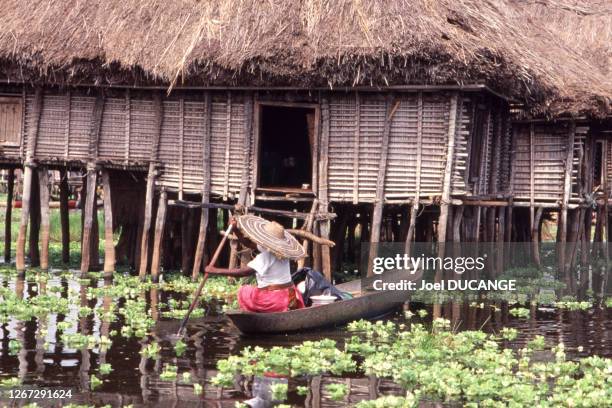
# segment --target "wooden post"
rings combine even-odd
[[[532,231],[534,227],[534,216],[535,186],[535,177],[534,173],[535,165],[535,156],[534,149],[535,135],[535,131],[534,124],[530,122],[530,139],[529,143],[530,161],[530,215],[530,227]]]
[[[377,255],[378,245],[377,245],[380,240],[381,225],[384,205],[384,191],[389,145],[389,139],[392,119],[400,104],[399,99],[393,106],[391,103],[391,95],[388,95],[386,101],[386,115],[383,132],[381,139],[381,154],[378,169],[376,195],[372,216],[372,223],[370,239],[371,245],[368,260],[368,265],[367,276],[373,276],[372,268],[373,258]]]
[[[148,262],[148,256],[150,231],[152,219],[154,192],[155,180],[157,176],[157,172],[156,163],[158,155],[159,145],[163,115],[163,106],[160,94],[155,92],[153,101],[155,113],[155,134],[152,142],[151,149],[146,188],[144,218],[143,228],[141,240],[139,274],[140,279],[144,280],[147,272]]]
[[[540,248],[540,236],[541,220],[543,213],[543,207],[538,207],[535,213],[533,225],[531,231],[532,252],[533,260],[537,267],[541,267]]]
[[[329,102],[327,98],[323,98],[321,104],[321,129],[320,146],[319,169],[319,211],[327,214],[329,203],[328,178],[328,173],[329,131],[330,121]],[[322,245],[313,245],[313,259],[315,268],[320,260],[324,275],[328,280],[332,280],[331,262],[330,247]],[[315,228],[317,228],[319,233],[322,238],[329,239],[329,220],[325,221],[317,222]]]
[[[314,199],[312,205],[309,215],[304,223],[303,229],[308,232],[312,232],[314,220],[314,214],[318,209],[319,203],[318,199]],[[305,239],[302,241],[302,245],[308,257],[309,244],[309,240]],[[304,267],[305,265],[306,258],[303,258],[297,261],[297,268],[298,270]]]
[[[167,193],[163,188],[160,195],[156,218],[154,239],[153,246],[153,251],[151,265],[151,273],[153,282],[158,282],[159,278],[160,268],[161,248],[166,218],[167,202]]]
[[[415,173],[416,183],[415,194],[410,213],[410,222],[406,238],[405,253],[409,255],[412,253],[412,242],[414,241],[416,225],[416,219],[418,215],[420,195],[422,158],[422,138],[423,116],[423,101],[422,92],[419,92],[417,96],[417,142],[416,175]]]
[[[70,243],[69,220],[69,210],[68,206],[69,190],[68,177],[66,168],[65,169],[60,170],[60,194],[59,198],[60,204],[60,218],[61,228],[62,250],[62,261],[64,264],[68,264],[70,260]]]
[[[211,170],[210,159],[210,140],[211,96],[208,92],[205,95],[205,112],[204,129],[203,152],[203,174],[202,197],[202,203],[208,203],[210,200],[210,192],[211,188],[210,179]],[[202,208],[198,237],[198,241],[194,258],[194,265],[192,271],[192,280],[196,281],[198,277],[204,257],[206,245],[206,238],[209,219],[209,208]]]
[[[41,249],[40,268],[46,271],[49,267],[49,251],[50,231],[49,208],[49,187],[48,170],[46,166],[43,166],[38,169],[40,205],[41,219]]]
[[[81,248],[81,273],[86,273],[89,271],[91,263],[91,247],[94,207],[96,204],[96,187],[97,171],[95,167],[90,164],[87,169],[86,184],[87,191],[83,211],[84,217]]]
[[[39,125],[42,108],[43,94],[41,88],[37,88],[35,92],[34,101],[32,109],[32,118],[33,122],[29,130],[25,155],[23,185],[21,219],[17,241],[16,256],[16,268],[19,273],[25,271],[25,244],[28,224],[30,213],[30,205],[33,171],[34,165],[33,160],[35,151]]]
[[[115,257],[115,249],[113,237],[113,220],[112,201],[110,180],[110,176],[107,169],[102,169],[102,177],[104,209],[105,246],[104,271],[105,277],[111,277],[115,269],[116,258]]]
[[[40,225],[40,193],[38,171],[33,170],[32,177],[32,187],[30,199],[30,224],[28,240],[28,249],[31,267],[40,267],[40,251],[39,247]]]
[[[4,255],[4,259],[5,263],[11,263],[12,226],[12,213],[13,201],[14,187],[15,173],[13,168],[8,170],[7,191],[7,196],[5,212],[5,238]]]
[[[561,271],[565,271],[566,266],[565,257],[565,245],[567,241],[567,217],[568,205],[571,194],[571,176],[573,164],[573,156],[575,133],[575,122],[571,122],[569,130],[569,135],[565,163],[564,191],[561,206],[560,218],[558,224],[560,227],[560,239],[561,247],[558,252],[559,258],[559,266]]]
[[[455,143],[456,125],[456,120],[458,100],[457,93],[451,96],[450,104],[448,134],[448,141],[446,159],[446,163],[444,171],[443,188],[440,207],[440,214],[438,226],[438,256],[444,258],[448,217],[451,195],[452,173]]]

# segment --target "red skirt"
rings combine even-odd
[[[296,309],[305,307],[301,293],[294,287],[275,290],[271,290],[261,289],[255,286],[249,285],[242,285],[238,291],[238,302],[241,308],[246,311],[267,313],[272,312],[283,312],[292,309]]]

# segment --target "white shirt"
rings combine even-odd
[[[290,263],[288,259],[279,259],[267,250],[258,245],[259,254],[252,260],[248,264],[249,267],[256,271],[257,288],[263,288],[270,285],[285,284],[291,282]]]

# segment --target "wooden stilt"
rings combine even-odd
[[[16,255],[16,270],[21,273],[25,271],[25,245],[27,230],[30,214],[31,194],[34,164],[33,160],[38,134],[38,130],[42,107],[43,94],[41,88],[37,88],[35,92],[34,102],[32,108],[32,123],[28,131],[28,136],[25,154],[24,175],[23,181],[22,204],[21,219],[17,242]]]
[[[312,232],[314,220],[314,215],[317,210],[319,206],[319,202],[318,199],[314,199],[311,208],[308,218],[304,222],[303,230],[308,232]],[[310,242],[306,239],[302,240],[302,245],[306,253],[308,255]],[[303,258],[297,261],[298,266],[298,270],[304,267],[305,265],[306,258]]]
[[[149,241],[152,218],[154,191],[155,182],[157,175],[157,169],[156,162],[158,157],[159,143],[161,132],[163,113],[163,106],[160,94],[156,93],[153,98],[155,114],[155,133],[151,147],[151,160],[149,164],[145,196],[145,206],[143,228],[141,238],[141,242],[139,258],[139,276],[142,281],[145,277],[147,272],[149,252]]]
[[[458,102],[458,98],[457,94],[452,94],[450,104],[448,134],[448,139],[446,159],[446,163],[444,171],[443,189],[441,198],[439,224],[438,229],[438,257],[444,258],[447,227],[451,194],[451,189],[453,162],[455,142],[456,126],[456,119]]]
[[[561,247],[558,252],[559,262],[559,267],[561,271],[565,271],[566,265],[566,259],[565,254],[566,250],[565,245],[567,241],[567,217],[568,205],[571,194],[571,178],[572,172],[575,131],[575,122],[570,123],[569,136],[567,143],[567,149],[565,161],[565,168],[564,191],[559,222],[560,230],[559,228],[560,234],[559,233]]]
[[[32,178],[32,188],[30,202],[30,227],[28,247],[30,262],[31,267],[40,267],[40,250],[39,246],[40,228],[40,193],[38,173],[37,171],[33,171]]]
[[[456,242],[460,242],[461,240],[460,231],[460,227],[463,219],[464,207],[459,205],[456,209],[456,213],[453,222],[453,241]]]
[[[66,168],[65,169],[60,170],[60,194],[59,198],[60,202],[60,218],[61,228],[62,250],[62,261],[64,264],[68,264],[70,260],[70,242],[69,219],[69,209],[68,207],[69,191],[68,177]]]
[[[49,251],[50,231],[49,208],[49,188],[48,169],[44,166],[38,168],[39,188],[41,223],[41,232],[40,230],[41,247],[40,268],[46,271],[49,267]]]
[[[333,278],[332,273],[332,267],[331,260],[330,247],[325,245],[320,245],[322,270],[326,278],[331,282]],[[330,220],[324,220],[319,223],[320,233],[320,237],[324,239],[329,239],[330,227]],[[327,208],[320,206],[319,211],[325,213],[327,212]]]
[[[158,282],[160,271],[161,248],[165,224],[166,219],[167,201],[167,195],[166,191],[162,189],[159,200],[155,226],[155,233],[153,247],[153,254],[151,264],[151,273],[153,282]]]
[[[497,237],[496,239],[498,248],[498,252],[496,253],[497,267],[497,273],[499,274],[503,273],[505,266],[505,229],[506,225],[505,221],[506,209],[502,207],[497,209],[498,215],[498,224]]]
[[[205,114],[203,150],[203,174],[202,197],[202,204],[210,202],[210,188],[211,190],[210,177],[211,172],[210,163],[210,141],[211,95],[207,92],[205,95],[205,106],[206,110]],[[202,208],[197,245],[194,257],[194,263],[192,271],[192,280],[196,282],[201,269],[205,255],[207,232],[209,220],[209,208]],[[216,222],[215,218],[212,222]]]
[[[378,244],[380,240],[381,226],[384,204],[384,189],[387,166],[388,153],[389,147],[389,139],[392,119],[400,104],[400,101],[397,101],[392,105],[390,96],[388,96],[386,101],[387,109],[386,119],[384,125],[381,144],[381,154],[378,169],[376,195],[372,216],[372,222],[370,239],[371,245],[368,260],[368,265],[367,276],[373,276],[373,259],[377,256]]]
[[[541,267],[540,248],[540,236],[541,220],[543,212],[543,207],[538,207],[534,215],[534,219],[531,231],[531,240],[532,256],[534,264],[538,267]]]
[[[11,262],[12,229],[12,218],[13,198],[14,190],[15,172],[13,168],[8,170],[7,189],[7,196],[5,214],[4,259],[5,264]]]
[[[105,276],[108,277],[112,276],[115,269],[116,258],[115,257],[115,249],[113,235],[113,221],[112,200],[110,180],[110,176],[107,169],[102,169],[102,181],[104,198],[104,224],[105,232],[104,230],[105,241],[104,246],[105,250],[104,267],[103,271]]]
[[[30,216],[30,200],[31,196],[33,165],[25,164],[24,169],[22,199],[21,220],[18,235],[16,253],[16,268],[19,273],[25,271],[25,246],[28,224]]]
[[[96,168],[90,165],[87,170],[86,181],[86,187],[87,191],[84,204],[83,211],[84,216],[83,221],[83,227],[81,249],[81,273],[85,274],[90,270],[91,262],[91,247],[94,207],[96,204],[96,183],[97,173]]]

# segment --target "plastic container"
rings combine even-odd
[[[335,296],[327,295],[317,295],[315,296],[311,296],[310,299],[312,302],[312,306],[319,306],[329,304],[335,302],[337,298]]]

